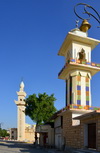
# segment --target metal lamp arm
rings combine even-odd
[[[85,20],[89,20],[91,16],[95,19],[96,19],[96,20],[100,25],[100,16],[98,12],[91,6],[87,4],[83,3],[78,3],[74,8],[74,12],[77,17],[83,20],[86,18],[81,18],[83,17],[79,16],[76,10],[76,7],[80,5],[83,5],[84,7],[84,12],[83,13],[88,15],[90,17]],[[94,15],[86,10],[87,7],[91,9],[95,12],[98,17],[98,18],[94,16]]]

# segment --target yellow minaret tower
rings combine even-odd
[[[17,131],[18,129],[17,134],[17,140],[20,141],[24,141],[25,139],[25,100],[24,102],[26,95],[26,94],[24,90],[24,85],[23,80],[20,85],[20,90],[21,91],[17,92],[18,97],[18,101],[15,101],[15,103],[17,106],[18,111],[17,120],[18,118],[17,127]]]
[[[60,79],[62,79],[66,81],[66,106],[72,105],[76,107],[74,108],[77,108],[81,106],[85,106],[87,108],[91,107],[92,103],[91,102],[91,85],[90,81],[92,76],[95,75],[99,70],[100,72],[100,64],[96,64],[91,62],[91,52],[100,42],[99,40],[94,39],[87,36],[87,32],[88,30],[91,26],[88,22],[87,20],[84,20],[80,28],[76,28],[70,31],[66,37],[58,53],[58,55],[66,57],[65,58],[65,64],[61,71],[59,72],[58,77]]]

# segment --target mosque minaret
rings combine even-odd
[[[17,140],[20,141],[24,141],[25,139],[25,102],[26,92],[24,90],[24,82],[22,81],[20,85],[20,89],[18,93],[17,91],[18,99],[17,101],[14,101],[17,106],[17,112],[18,110],[17,117],[18,115],[17,120],[18,120],[17,123],[17,131],[18,129],[17,136]]]
[[[90,28],[91,26],[88,22],[87,20],[84,20],[80,28],[81,29],[76,28],[70,31],[66,37],[58,53],[58,55],[66,57],[65,58],[65,64],[64,66],[58,75],[59,79],[61,79],[65,80],[66,84],[66,106],[73,105],[75,105],[75,107],[85,106],[88,108],[92,106],[91,95],[91,79],[96,73],[100,71],[100,65],[95,63],[91,62],[91,53],[94,48],[100,43],[100,41],[92,38],[88,37],[87,32]]]

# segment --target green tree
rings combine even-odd
[[[26,107],[25,114],[29,116],[32,120],[36,122],[36,125],[43,124],[41,123],[46,123],[51,116],[56,112],[56,108],[54,106],[54,101],[57,99],[53,96],[55,95],[53,94],[49,96],[45,93],[41,94],[39,92],[38,97],[36,94],[30,95],[29,96],[25,101],[26,101]]]
[[[7,130],[3,129],[0,129],[0,137],[4,137],[9,136],[9,133],[8,135]]]

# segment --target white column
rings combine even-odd
[[[18,140],[20,141],[24,141],[25,139],[25,106],[18,106]]]

